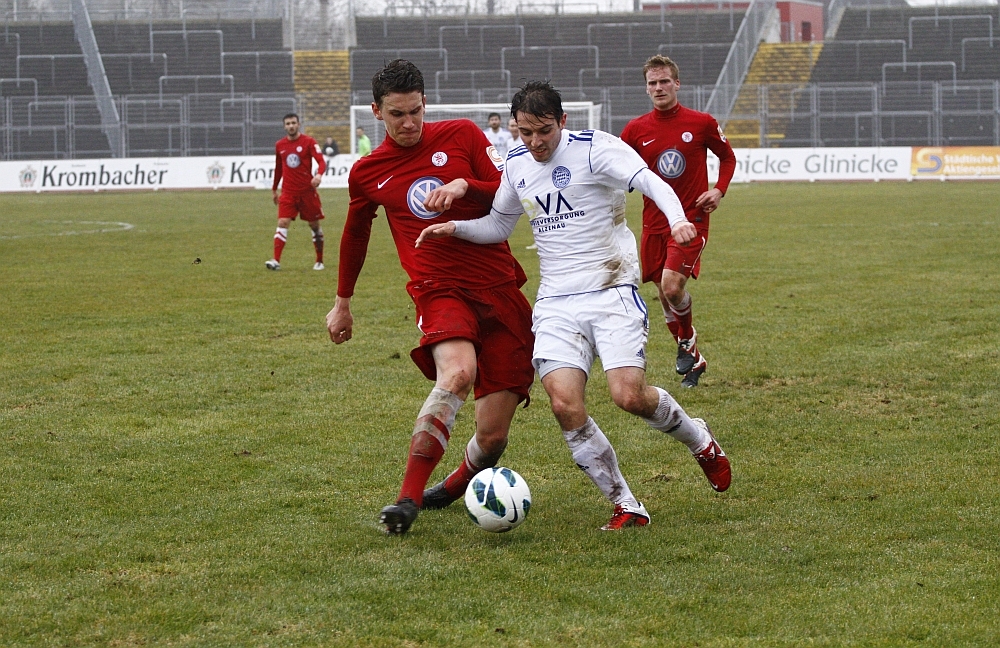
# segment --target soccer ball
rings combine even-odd
[[[531,504],[531,496],[527,483],[518,473],[506,467],[494,467],[483,470],[472,479],[465,493],[465,502],[468,514],[474,523],[485,531],[499,533],[508,531],[520,525],[528,514]]]

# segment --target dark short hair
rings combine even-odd
[[[424,81],[421,72],[412,62],[402,59],[394,59],[387,64],[372,77],[372,90],[374,102],[380,107],[384,98],[391,93],[409,93],[417,91],[424,95]]]
[[[282,123],[283,122],[291,118],[293,118],[300,122],[302,121],[296,113],[288,113],[290,114],[286,114],[282,119]]]
[[[498,117],[496,118],[500,119],[500,117],[499,113],[494,112],[490,112],[487,118],[488,120],[493,118],[494,117]]]
[[[562,106],[560,93],[547,81],[527,81],[513,97],[511,103],[511,115],[516,119],[519,112],[528,114],[538,118],[553,118],[559,121],[564,113]]]

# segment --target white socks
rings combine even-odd
[[[659,404],[652,418],[643,418],[645,422],[655,429],[665,433],[687,446],[692,453],[697,453],[706,448],[711,443],[711,438],[707,431],[695,425],[690,418],[668,392],[658,387],[654,387],[660,395]]]
[[[574,461],[587,475],[610,501],[616,504],[639,505],[619,469],[616,453],[609,441],[592,418],[588,417],[587,422],[578,429],[563,431],[563,435],[571,452]]]

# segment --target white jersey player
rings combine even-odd
[[[725,491],[730,483],[730,463],[702,419],[691,419],[666,391],[645,382],[645,348],[648,332],[647,308],[638,293],[640,271],[635,239],[625,222],[625,192],[635,189],[654,200],[670,222],[674,239],[683,246],[696,235],[673,191],[622,141],[602,131],[567,131],[559,93],[546,82],[529,82],[513,97],[512,107],[524,144],[511,150],[490,214],[480,219],[437,224],[426,229],[416,241],[450,235],[485,244],[507,240],[522,212],[530,218],[540,260],[541,280],[534,312],[535,347],[532,357],[574,459],[615,506],[608,530],[647,525],[650,516],[633,495],[619,469],[613,447],[585,409],[585,385],[594,359],[601,357],[613,401],[624,410],[642,417],[649,425],[686,444],[697,459],[715,491]]]
[[[506,158],[509,152],[513,147],[515,142],[513,137],[507,129],[501,128],[501,119],[499,114],[494,112],[489,114],[488,119],[488,127],[482,131],[486,137],[496,150],[501,163]]]

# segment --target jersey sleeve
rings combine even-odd
[[[498,189],[492,203],[491,211],[502,215],[519,217],[524,211],[521,204],[519,196],[514,188],[507,168],[502,174]]]
[[[736,159],[732,147],[725,137],[721,128],[713,117],[707,120],[705,137],[707,146],[720,159],[719,174],[715,187],[725,194],[736,170]]]
[[[311,153],[313,159],[315,159],[317,163],[317,170],[315,175],[323,175],[326,170],[326,161],[321,148],[317,142],[313,141],[313,145]]]
[[[283,174],[283,166],[280,152],[276,144],[275,149],[275,169],[272,187],[272,192],[277,190]]]
[[[644,160],[635,151],[619,138],[602,131],[595,130],[593,136],[590,155],[590,161],[592,172],[601,176],[613,187],[622,190],[632,190],[631,183],[636,175],[643,170],[648,168]]]
[[[469,147],[470,161],[474,177],[465,178],[469,185],[466,197],[488,209],[491,205],[500,183],[501,173],[487,152],[491,144],[484,133],[477,128],[473,123],[469,122],[470,127],[465,129],[463,136],[468,138],[466,143]]]
[[[370,201],[355,181],[353,173],[349,179],[350,202],[340,246],[338,270],[338,283],[337,296],[348,298],[353,296],[355,287],[365,261],[372,228],[372,222],[377,216],[377,204]]]
[[[459,221],[453,221],[456,227],[455,236],[476,243],[484,244],[489,243],[497,243],[507,240],[512,232],[523,211],[519,197],[511,184],[506,168],[499,182],[499,187],[493,200],[492,207],[488,215],[478,219]]]

